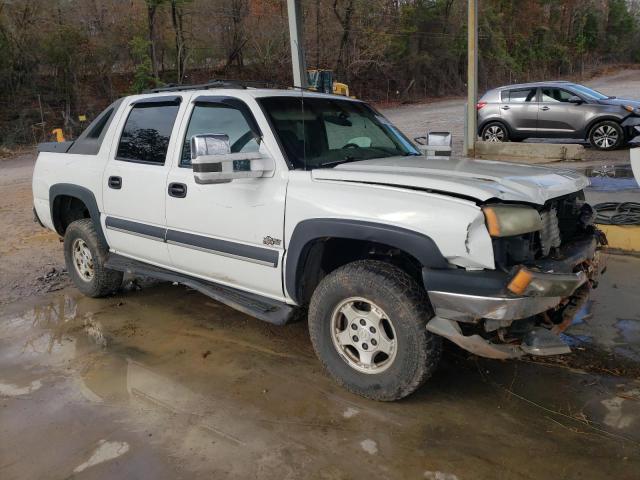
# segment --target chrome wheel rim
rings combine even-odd
[[[613,127],[609,125],[600,125],[594,132],[593,136],[593,140],[596,146],[606,149],[615,146],[618,140],[619,136],[617,130]]]
[[[494,125],[487,128],[484,133],[483,138],[484,141],[493,142],[503,142],[505,138],[505,133],[503,128],[495,125]]]
[[[75,269],[81,279],[88,282],[92,280],[95,275],[93,258],[89,247],[83,239],[75,239],[72,245],[72,256]]]
[[[391,321],[384,311],[374,303],[362,297],[350,297],[341,302],[333,311],[331,325],[331,335],[333,344],[339,354],[350,367],[362,373],[373,374],[381,373],[388,369],[394,362],[397,351],[397,343],[395,330]]]

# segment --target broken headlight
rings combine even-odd
[[[486,225],[490,235],[493,237],[507,237],[542,230],[542,221],[539,212],[531,207],[520,205],[497,204],[482,207],[485,217]]]

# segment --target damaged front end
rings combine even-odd
[[[606,237],[593,224],[593,209],[585,203],[583,193],[578,193],[551,200],[539,209],[540,225],[538,231],[493,238],[496,269],[492,271],[469,271],[462,269],[423,269],[423,280],[435,313],[427,325],[428,330],[446,338],[472,353],[489,358],[512,358],[527,354],[536,355],[556,355],[570,352],[569,348],[558,335],[570,325],[575,316],[588,300],[591,289],[597,288],[598,276],[606,270],[599,247],[606,244]]]

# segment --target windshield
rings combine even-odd
[[[414,145],[394,126],[390,122],[368,105],[360,102],[329,98],[280,96],[260,98],[259,101],[272,124],[289,161],[295,169],[309,169],[335,166],[346,162],[395,156],[421,155]]]
[[[590,99],[595,100],[602,100],[610,98],[610,97],[599,92],[589,88],[582,85],[573,84],[572,87],[580,93]]]

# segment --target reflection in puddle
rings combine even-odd
[[[590,178],[590,189],[597,191],[608,191],[631,190],[640,189],[638,184],[635,179],[630,165],[603,165],[596,167],[589,167],[584,170],[584,174]]]
[[[588,300],[580,309],[576,314],[572,322],[572,326],[583,324],[587,320],[592,317],[591,308],[592,310],[593,300]]]

